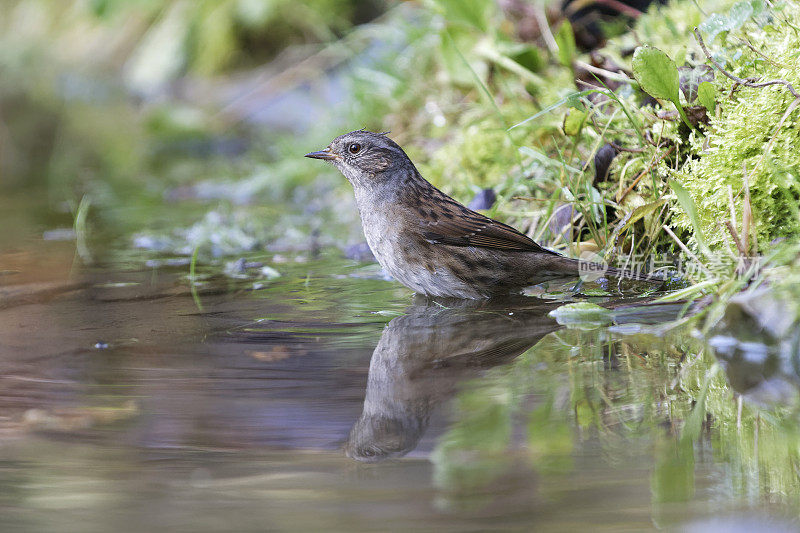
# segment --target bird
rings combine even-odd
[[[468,208],[441,191],[423,177],[401,147],[385,134],[361,129],[338,136],[325,149],[309,153],[304,156],[332,163],[352,185],[366,241],[380,265],[395,279],[415,292],[431,297],[467,299],[486,299],[518,293],[525,288],[548,281],[576,279],[584,272],[589,271],[611,277],[651,280],[651,276],[567,257],[543,247],[516,229]]]

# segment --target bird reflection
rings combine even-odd
[[[374,462],[403,456],[415,448],[428,426],[431,413],[436,405],[450,397],[459,382],[481,371],[509,361],[521,354],[547,334],[561,327],[546,314],[559,305],[532,298],[522,298],[500,302],[474,301],[433,301],[420,299],[408,308],[405,315],[395,318],[388,323],[371,358],[363,410],[350,432],[345,448],[347,456],[359,461]]]

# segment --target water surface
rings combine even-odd
[[[5,531],[197,531],[432,530],[443,531],[695,528],[706,531],[728,528],[730,520],[767,530],[795,528],[797,517],[797,424],[792,398],[794,378],[768,357],[763,361],[741,354],[718,360],[689,327],[662,327],[677,316],[677,306],[640,309],[634,297],[586,297],[613,310],[608,321],[565,327],[547,314],[564,302],[527,297],[492,303],[425,300],[378,276],[375,268],[344,259],[336,249],[275,264],[282,277],[258,282],[210,277],[190,291],[188,266],[120,269],[119,264],[80,267],[72,241],[42,241],[40,222],[26,223],[14,242],[4,241],[0,317],[0,515]],[[790,392],[776,403],[750,401],[747,390],[779,375]]]

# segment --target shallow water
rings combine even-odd
[[[638,309],[636,299],[591,298],[612,309],[612,325],[585,323],[565,328],[547,314],[563,302],[528,297],[493,303],[429,302],[377,276],[374,268],[343,259],[335,249],[316,258],[278,264],[283,275],[255,289],[252,281],[209,278],[191,293],[186,267],[123,270],[118,266],[76,267],[73,242],[42,242],[40,223],[22,223],[15,241],[3,240],[0,318],[0,517],[4,531],[193,531],[436,530],[443,531],[694,528],[700,531],[729,530],[734,523],[749,530],[793,530],[797,523],[797,427],[790,400],[763,405],[742,417],[720,366],[688,328],[664,329],[657,324],[674,319],[680,306]],[[746,355],[722,360],[729,375],[762,384],[774,366]],[[782,380],[795,391],[791,375]]]

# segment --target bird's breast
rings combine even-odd
[[[407,258],[413,246],[404,232],[402,226],[402,220],[398,217],[393,216],[391,211],[371,209],[360,209],[363,230],[368,244],[379,263],[395,278],[400,279],[405,271],[409,269]]]
[[[481,298],[487,296],[482,286],[466,282],[463,270],[475,271],[471,266],[462,264],[458,259],[465,254],[470,255],[474,253],[462,248],[454,254],[448,247],[430,243],[423,236],[418,225],[409,222],[402,206],[358,201],[359,211],[365,236],[369,246],[378,261],[387,272],[398,281],[416,292],[426,295],[465,298]]]

